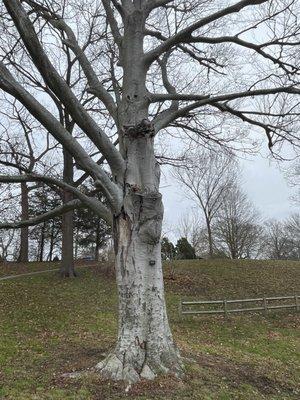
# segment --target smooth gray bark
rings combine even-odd
[[[113,224],[116,259],[116,273],[119,298],[119,327],[117,343],[113,352],[95,367],[106,377],[127,381],[131,383],[143,378],[153,379],[159,373],[172,373],[179,375],[183,372],[179,353],[173,340],[169,326],[164,295],[160,242],[163,216],[163,208],[161,196],[159,192],[160,168],[154,154],[154,125],[148,120],[149,106],[146,85],[146,77],[147,69],[143,61],[143,44],[146,13],[137,10],[125,17],[123,46],[120,57],[124,73],[122,102],[120,106],[119,121],[122,128],[120,134],[120,149],[126,163],[123,186],[123,197],[121,213],[115,215]]]
[[[128,157],[128,164],[122,213],[114,219],[114,238],[116,258],[116,274],[119,299],[119,324],[117,344],[113,352],[95,367],[106,377],[128,381],[130,383],[135,382],[142,378],[152,379],[159,373],[172,373],[179,375],[183,372],[178,351],[174,343],[167,318],[163,282],[160,241],[163,215],[163,208],[161,196],[158,190],[160,177],[158,164],[154,157],[153,140],[153,133],[147,124],[139,126],[139,133],[133,127],[124,143]],[[142,169],[136,157],[144,161]]]

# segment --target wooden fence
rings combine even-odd
[[[236,313],[251,312],[264,311],[266,314],[268,310],[289,309],[294,309],[299,312],[300,308],[300,296],[294,295],[295,296],[271,297],[266,297],[245,299],[225,300],[192,301],[181,301],[179,307],[179,311],[181,315],[190,315],[213,314],[222,314],[226,316],[230,313]],[[194,307],[196,306],[215,306],[218,305],[221,307],[210,309],[200,310]],[[252,303],[256,303],[247,307],[233,308],[230,307],[231,304],[240,304],[242,305]],[[287,304],[285,303],[290,300],[294,300],[292,304]],[[283,304],[273,304],[280,302]]]

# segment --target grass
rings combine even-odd
[[[179,299],[191,299],[242,298],[260,295],[282,295],[300,292],[300,262],[258,261],[198,260],[194,261],[179,261],[165,266],[165,280],[168,311],[174,337],[186,362],[186,377],[181,381],[170,376],[158,378],[155,382],[142,382],[136,385],[126,395],[123,384],[102,380],[99,376],[92,375],[74,380],[61,377],[63,373],[86,369],[98,363],[114,344],[117,328],[117,302],[114,280],[103,273],[100,268],[81,269],[79,278],[61,280],[55,272],[7,281],[0,282],[0,400],[91,400],[128,398],[133,399],[179,400],[183,399],[220,400],[280,400],[300,398],[300,313],[280,311],[276,313],[234,315],[226,319],[221,316],[199,317],[180,317],[178,313]]]
[[[8,262],[0,263],[0,278],[7,276],[24,274],[34,272],[59,269],[60,265],[60,262],[36,262],[24,263]],[[84,266],[88,261],[77,261],[76,264],[78,266]],[[87,265],[96,265],[95,261],[89,261]]]
[[[0,278],[5,276],[22,274],[27,273],[46,270],[59,268],[59,263],[57,262],[40,262],[20,263],[10,262],[6,262],[1,264],[0,265]]]

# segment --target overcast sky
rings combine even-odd
[[[240,160],[240,164],[242,168],[242,184],[243,188],[264,219],[274,218],[283,219],[287,217],[291,212],[299,211],[291,201],[290,198],[293,193],[293,189],[288,186],[283,174],[275,163],[266,158],[258,154],[254,156],[249,156],[245,159]],[[163,195],[165,210],[165,216],[164,233],[174,241],[178,238],[178,233],[177,228],[180,218],[185,214],[198,212],[194,202],[187,200],[184,194],[186,189],[182,188],[170,175],[165,167],[162,178],[161,191]]]

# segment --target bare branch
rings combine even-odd
[[[0,183],[10,183],[33,182],[43,182],[50,186],[54,185],[71,192],[83,203],[87,206],[97,214],[107,221],[111,221],[111,213],[106,206],[105,206],[98,200],[94,197],[90,197],[81,192],[80,190],[73,186],[65,182],[55,178],[43,175],[33,174],[25,174],[23,175],[0,175]]]
[[[119,210],[120,190],[117,185],[112,182],[107,174],[93,161],[82,147],[56,119],[50,112],[46,109],[28,92],[18,84],[2,62],[0,62],[0,88],[10,94],[21,102],[28,110],[53,136],[59,142],[71,153],[81,167],[93,177],[100,185],[110,204],[114,209]]]
[[[17,28],[27,50],[31,56],[34,63],[47,84],[68,110],[79,127],[85,131],[88,136],[105,156],[111,168],[116,175],[120,175],[124,169],[124,161],[119,153],[107,136],[84,109],[63,78],[61,77],[53,66],[42,47],[31,22],[19,0],[4,0],[4,3]]]
[[[14,222],[6,222],[0,223],[0,229],[13,229],[20,228],[37,225],[41,223],[62,215],[68,212],[85,206],[81,201],[76,199],[57,207],[56,208],[42,214],[29,219],[30,220],[25,220]]]
[[[262,4],[268,0],[242,0],[228,7],[222,9],[212,14],[201,19],[195,23],[180,31],[169,38],[153,50],[149,52],[145,55],[145,61],[148,66],[162,54],[170,49],[174,46],[180,43],[189,42],[191,38],[192,33],[198,29],[210,23],[226,16],[230,14],[239,12],[244,8],[251,5],[255,5]]]

